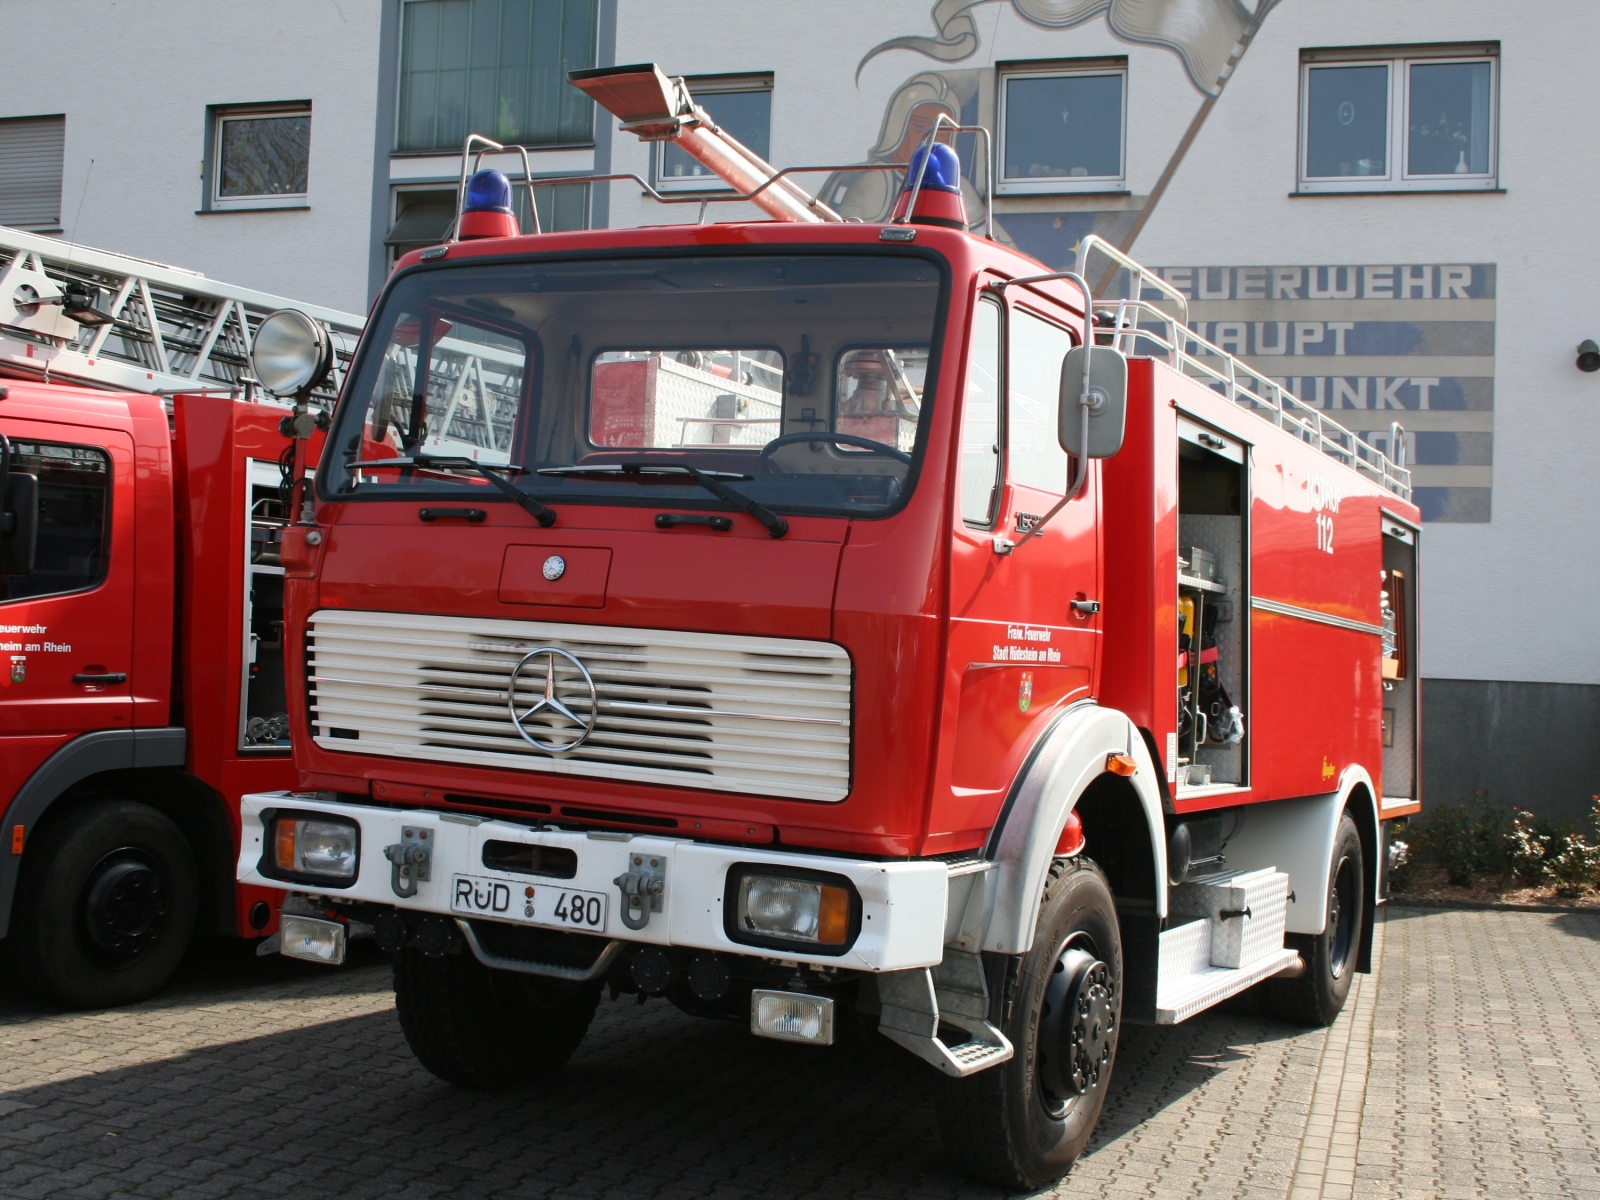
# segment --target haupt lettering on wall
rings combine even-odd
[[[1199,336],[1242,359],[1385,450],[1395,421],[1407,430],[1407,456],[1426,521],[1487,522],[1491,513],[1496,271],[1495,264],[1353,264],[1164,267],[1160,274],[1190,298],[1191,326]]]

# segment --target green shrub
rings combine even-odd
[[[1475,790],[1470,801],[1459,805],[1441,805],[1413,821],[1409,830],[1415,851],[1442,866],[1451,885],[1468,886],[1485,877],[1502,878],[1512,873],[1526,886],[1552,885],[1564,895],[1575,895],[1587,886],[1600,886],[1600,796],[1595,796],[1592,817],[1597,835],[1588,835],[1516,808],[1506,809],[1490,802],[1487,791]],[[1403,888],[1404,880],[1391,877]]]
[[[1443,867],[1451,884],[1469,887],[1479,876],[1503,874],[1509,867],[1505,813],[1490,802],[1486,791],[1476,790],[1470,802],[1457,806],[1443,805],[1426,814],[1417,827],[1418,841],[1422,849]]]
[[[1557,835],[1550,823],[1525,810],[1513,809],[1509,830],[1506,835],[1507,862],[1511,869],[1525,885],[1532,887],[1544,883],[1552,845],[1557,841]]]
[[[1600,885],[1600,843],[1592,842],[1581,833],[1571,832],[1552,840],[1544,855],[1543,876],[1563,896],[1572,896],[1581,892],[1585,886]],[[1600,795],[1593,797],[1592,822],[1600,830]]]

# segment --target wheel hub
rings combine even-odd
[[[91,945],[106,957],[125,962],[139,956],[160,940],[170,905],[165,882],[159,870],[137,849],[123,849],[104,856],[89,874],[83,890],[84,927]]]
[[[1330,890],[1327,921],[1330,936],[1328,940],[1330,974],[1336,979],[1341,977],[1349,965],[1356,934],[1355,922],[1360,916],[1355,894],[1357,883],[1355,865],[1348,857],[1338,863]]]
[[[1084,948],[1070,945],[1061,955],[1049,981],[1041,1012],[1038,1049],[1041,1082],[1048,1104],[1061,1108],[1099,1085],[1114,1053],[1118,1022],[1115,990],[1109,967]]]
[[[1099,1083],[1103,1069],[1109,1061],[1113,1047],[1115,1016],[1112,1005],[1109,971],[1105,963],[1096,961],[1088,970],[1078,994],[1071,1040],[1072,1052],[1072,1082],[1078,1092],[1088,1091]]]

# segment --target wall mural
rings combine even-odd
[[[1405,426],[1418,503],[1428,521],[1487,522],[1490,516],[1494,357],[1495,267],[1483,264],[1171,267],[1163,273],[1189,294],[1196,330],[1380,446],[1386,446],[1392,420]],[[1063,32],[1103,16],[1117,39],[1172,50],[1201,99],[1191,133],[1217,102],[1232,72],[1276,0],[1258,0],[1253,9],[1239,0],[937,0],[931,11],[933,33],[898,36],[869,49],[856,72],[887,50],[909,50],[942,64],[969,61],[983,48],[974,9],[1003,2],[1040,29]],[[900,84],[890,97],[866,162],[906,164],[941,112],[962,125],[997,129],[997,80],[993,67],[921,70]],[[1061,270],[1073,264],[1080,239],[1090,232],[1124,245],[1151,197],[1130,197],[1126,208],[1011,211],[996,207],[995,238]],[[839,173],[826,181],[820,193],[842,216],[868,221],[886,220],[900,182],[889,172]],[[972,229],[984,228],[989,169],[977,135],[961,135],[954,141],[963,165],[963,192]],[[1056,43],[1042,57],[1072,57],[1070,44]]]

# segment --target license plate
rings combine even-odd
[[[548,884],[525,884],[457,874],[452,879],[451,906],[453,911],[464,915],[499,918],[557,928],[604,931],[606,924],[608,898],[606,894],[581,891]]]

